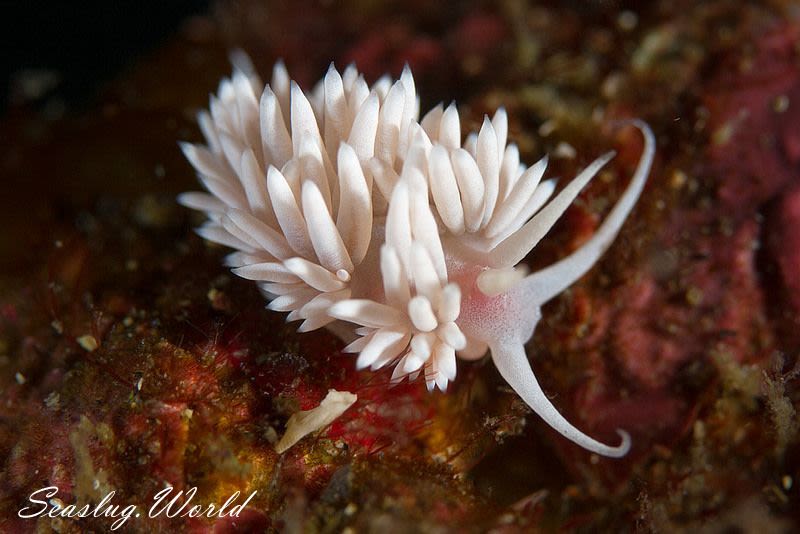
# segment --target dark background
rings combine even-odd
[[[10,105],[37,105],[55,96],[61,99],[68,109],[80,107],[89,102],[104,82],[111,79],[134,58],[158,47],[178,26],[188,16],[206,11],[211,3],[207,0],[167,0],[133,1],[129,0],[87,1],[18,1],[0,1],[0,116],[4,115]],[[46,82],[48,89],[38,96],[28,91],[24,97],[20,90],[22,81],[32,76]]]

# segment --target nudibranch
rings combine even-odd
[[[236,250],[225,259],[236,275],[256,281],[272,310],[288,312],[287,320],[302,320],[300,332],[326,327],[350,343],[344,349],[357,354],[356,367],[376,370],[393,364],[392,382],[423,377],[429,389],[445,390],[456,375],[456,361],[482,358],[488,352],[503,378],[538,415],[565,437],[600,456],[621,457],[630,449],[630,436],[620,429],[621,443],[611,447],[592,438],[569,423],[550,402],[532,371],[525,349],[541,316],[541,307],[587,272],[611,244],[643,190],[655,154],[655,138],[646,123],[631,120],[644,136],[644,149],[629,185],[594,235],[574,252],[552,265],[529,275],[522,261],[552,227],[584,187],[614,155],[611,151],[588,165],[556,195],[555,179],[543,180],[547,157],[529,167],[520,162],[517,145],[507,143],[508,119],[503,108],[463,139],[456,106],[437,106],[419,120],[419,98],[408,66],[396,82],[385,76],[370,87],[352,64],[340,74],[333,66],[309,94],[291,80],[282,62],[275,65],[270,85],[263,86],[245,55],[236,56],[233,76],[223,81],[198,119],[206,144],[180,144],[207,191],[180,194],[179,203],[205,213],[208,221],[197,232],[206,239]]]

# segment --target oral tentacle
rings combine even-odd
[[[628,187],[602,224],[590,239],[572,254],[550,266],[528,276],[522,283],[526,287],[525,291],[540,305],[545,303],[571,285],[593,266],[612,243],[637,201],[643,189],[652,165],[655,151],[655,139],[652,131],[644,122],[637,120],[629,122],[639,129],[644,138],[644,148],[636,169]]]
[[[631,443],[630,435],[626,432],[618,429],[617,433],[621,436],[622,442],[617,446],[610,446],[602,443],[587,435],[575,427],[560,414],[547,397],[538,382],[530,366],[522,343],[513,339],[497,340],[490,344],[492,359],[500,374],[533,411],[537,413],[544,421],[566,438],[580,446],[599,455],[615,458],[623,457],[629,451]]]

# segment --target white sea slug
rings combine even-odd
[[[352,65],[341,75],[332,67],[308,97],[289,78],[282,63],[275,66],[272,83],[263,88],[243,55],[231,79],[223,80],[217,96],[212,96],[210,111],[198,115],[208,146],[182,144],[182,148],[210,193],[185,193],[178,198],[185,205],[205,212],[209,220],[197,231],[205,238],[238,250],[226,259],[237,275],[257,281],[272,310],[289,312],[288,320],[304,319],[301,332],[325,326],[351,342],[344,350],[358,353],[356,367],[376,369],[394,364],[392,382],[423,375],[429,389],[445,390],[456,375],[456,358],[477,359],[489,352],[501,375],[537,414],[568,439],[597,454],[620,458],[630,449],[630,435],[619,429],[622,443],[611,447],[584,434],[560,415],[542,390],[528,362],[524,346],[532,336],[543,305],[587,272],[612,242],[642,192],[654,157],[655,141],[647,124],[633,120],[645,138],[643,153],[629,185],[596,233],[573,254],[531,275],[519,263],[546,234],[592,177],[614,156],[609,152],[593,162],[551,199],[556,181],[542,180],[547,164],[546,157],[529,168],[520,163],[517,146],[507,144],[507,117],[502,109],[462,143],[459,117],[455,106],[434,108],[418,123],[419,101],[408,68],[396,83],[384,77],[370,88]]]

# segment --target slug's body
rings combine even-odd
[[[199,116],[208,146],[183,144],[183,150],[211,194],[187,192],[178,199],[185,205],[206,212],[209,220],[199,231],[203,237],[238,250],[226,259],[236,274],[257,281],[272,310],[289,312],[288,320],[302,319],[301,332],[325,326],[351,342],[345,350],[358,353],[357,368],[394,366],[393,382],[423,375],[429,389],[444,389],[456,375],[456,359],[479,359],[489,351],[500,373],[533,410],[563,435],[594,453],[614,457],[625,455],[631,445],[627,433],[619,431],[623,443],[612,448],[582,433],[561,416],[546,397],[533,374],[524,349],[541,316],[540,307],[583,275],[610,245],[643,189],[654,155],[654,139],[647,125],[634,121],[645,137],[645,149],[630,185],[595,235],[572,255],[532,275],[518,265],[560,217],[581,190],[614,154],[609,152],[593,162],[553,198],[555,180],[542,180],[547,164],[546,157],[529,168],[520,163],[517,146],[507,143],[507,118],[502,109],[463,141],[456,107],[436,107],[419,120],[419,100],[408,68],[396,83],[384,77],[370,88],[352,65],[340,75],[333,67],[308,97],[292,82],[281,63],[276,66],[271,84],[263,88],[246,59],[240,56],[233,79],[223,81],[208,113]]]

